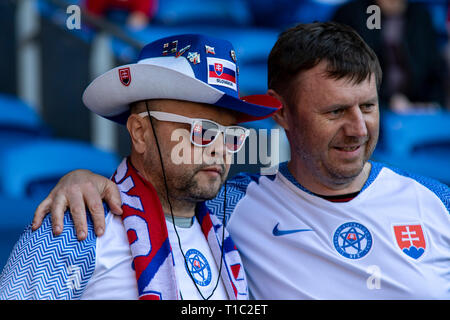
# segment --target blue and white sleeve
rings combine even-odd
[[[401,169],[393,167],[385,166],[398,174],[408,177],[416,181],[431,191],[436,195],[446,208],[448,213],[450,214],[450,187],[441,182],[436,180],[432,178],[427,177],[411,173]]]
[[[88,232],[87,239],[79,242],[76,237],[74,225],[70,213],[66,212],[64,218],[64,229],[62,234],[55,237],[52,232],[50,215],[47,215],[39,229],[35,231],[31,231],[31,225],[27,227],[14,247],[0,277],[0,300],[22,300],[26,299],[41,300],[56,299],[60,300],[79,299],[95,269],[96,239],[90,214],[88,214]]]

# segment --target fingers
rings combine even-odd
[[[58,195],[54,196],[51,205],[51,217],[53,234],[56,236],[61,234],[63,230],[63,226],[64,214],[65,211],[68,206],[67,200],[65,196],[60,194],[56,194]]]
[[[80,241],[86,239],[87,235],[86,207],[89,209],[97,236],[101,236],[104,232],[105,228],[105,213],[103,208],[102,199],[109,205],[111,212],[118,215],[122,214],[120,193],[115,183],[104,177],[94,174],[87,170],[76,170],[64,176],[58,183],[46,199],[42,201],[36,210],[33,220],[32,229],[37,230],[42,224],[44,218],[48,212],[51,212],[52,229],[55,236],[61,234],[63,230],[64,212],[69,208],[75,227],[77,237]]]
[[[86,240],[88,232],[86,216],[87,217],[86,204],[90,211],[94,226],[96,235],[99,236],[103,235],[105,228],[105,215],[102,200],[96,188],[89,183],[78,185],[65,189],[65,193],[57,193],[53,200],[48,200],[43,203],[38,218],[42,215],[41,211],[45,211],[51,201],[51,216],[53,233],[56,236],[62,233],[63,229],[64,212],[69,207],[72,218],[75,228],[76,235],[78,240]]]
[[[36,210],[34,214],[34,217],[32,223],[32,230],[34,231],[38,229],[41,225],[43,220],[45,217],[50,211],[50,207],[52,203],[52,200],[50,195],[40,203]]]
[[[121,215],[123,213],[121,200],[120,193],[117,186],[114,182],[110,180],[106,180],[104,189],[103,194],[103,198],[110,208],[112,213],[117,215]]]
[[[75,186],[68,190],[67,195],[68,201],[70,208],[70,210],[75,228],[76,234],[78,240],[82,240],[86,239],[87,235],[86,207],[85,206],[84,199],[82,191],[79,187]]]
[[[85,186],[84,199],[86,204],[90,211],[94,226],[96,235],[99,236],[103,235],[105,228],[105,213],[101,197],[93,185]]]

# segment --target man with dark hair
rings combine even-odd
[[[348,77],[357,84],[368,78],[370,74],[374,74],[377,87],[381,85],[382,72],[377,57],[371,49],[355,31],[348,26],[329,23],[324,24],[301,24],[282,33],[270,53],[268,65],[268,87],[281,94],[290,101],[294,100],[296,92],[294,80],[299,72],[311,69],[323,60],[328,62],[326,71],[329,77],[337,80]],[[303,54],[298,54],[299,50]]]
[[[410,175],[369,160],[377,142],[379,127],[378,89],[382,73],[376,56],[354,31],[345,26],[334,23],[299,24],[281,34],[269,57],[269,94],[279,99],[284,107],[272,117],[285,129],[290,144],[291,158],[289,162],[280,164],[278,172],[269,176],[241,174],[228,181],[228,190],[222,189],[216,198],[207,202],[212,211],[220,216],[226,199],[227,228],[241,253],[248,278],[251,297],[258,299],[395,299],[450,298],[450,189],[434,180]],[[45,200],[35,214],[36,229],[41,218],[55,199],[68,199],[65,190],[72,190],[70,180],[89,181],[92,177],[84,172],[75,172]],[[57,206],[64,207],[67,203],[59,201]]]
[[[279,99],[286,107],[273,117],[285,130],[291,147],[291,160],[288,168],[302,178],[302,184],[310,190],[320,194],[351,192],[358,191],[370,171],[369,159],[375,147],[378,137],[378,123],[379,117],[377,99],[377,88],[381,80],[381,70],[375,54],[353,30],[347,26],[330,23],[299,25],[282,33],[270,54],[268,63],[269,93]],[[306,181],[317,184],[317,190]]]

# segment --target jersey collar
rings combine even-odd
[[[298,188],[307,193],[311,195],[318,196],[318,195],[312,192],[298,182],[294,177],[289,170],[287,165],[288,161],[279,164],[279,172],[287,179]],[[375,180],[381,170],[383,166],[382,164],[369,160],[371,164],[371,170],[369,174],[369,176],[362,188],[360,192],[361,193]]]

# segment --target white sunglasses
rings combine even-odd
[[[191,128],[190,136],[190,140],[193,145],[200,147],[205,147],[211,145],[217,138],[221,131],[224,135],[224,141],[227,152],[236,153],[242,148],[246,139],[249,135],[249,129],[239,126],[223,126],[211,120],[206,119],[192,118],[170,113],[155,111],[143,112],[137,114],[141,117],[145,117],[149,115],[160,121],[164,121],[190,124]]]

